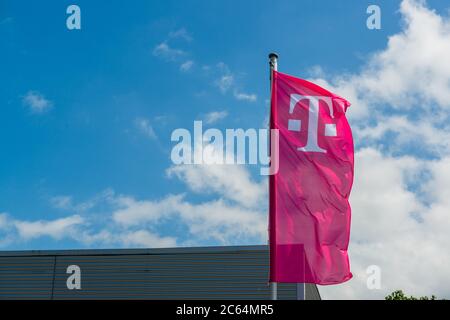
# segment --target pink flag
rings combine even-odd
[[[350,231],[351,210],[348,200],[353,181],[354,159],[354,148],[351,130],[345,115],[346,109],[351,105],[348,101],[310,82],[281,73],[273,71],[271,118],[271,128],[279,130],[279,171],[270,177],[270,217],[269,221],[271,266],[270,275],[270,282],[314,283],[323,285],[340,283],[348,280],[352,277],[347,253]]]

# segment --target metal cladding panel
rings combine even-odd
[[[253,246],[251,247],[225,247],[136,250],[92,250],[57,252],[41,252],[25,256],[23,252],[17,252],[12,254],[21,255],[22,265],[28,260],[29,273],[35,273],[46,268],[50,280],[44,284],[48,294],[43,299],[210,299],[270,299],[270,291],[267,282],[269,268],[268,263],[268,246]],[[69,290],[66,283],[69,276],[66,272],[70,265],[77,265],[81,270],[81,290]],[[296,284],[278,284],[278,299],[296,299]],[[48,259],[49,265],[35,270],[35,259]],[[5,296],[9,298],[28,298],[28,296]],[[17,271],[18,266],[14,267],[14,263],[10,263],[10,268]],[[309,286],[306,285],[306,298],[308,299]],[[4,278],[3,271],[0,271],[0,279]],[[0,254],[0,259],[8,259]],[[52,281],[54,268],[54,282]],[[50,253],[48,257],[42,256]]]
[[[46,300],[51,299],[53,281],[54,257],[44,257],[36,256],[34,257],[0,257],[0,299],[41,299]]]

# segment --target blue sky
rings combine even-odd
[[[349,115],[362,168],[377,172],[370,162],[377,158],[389,168],[379,168],[380,172],[401,172],[397,192],[405,195],[405,202],[417,201],[417,207],[407,208],[406,219],[430,209],[436,199],[423,196],[416,176],[433,177],[433,166],[447,163],[445,148],[434,132],[446,135],[448,127],[436,120],[424,124],[422,138],[408,139],[421,116],[407,108],[398,108],[397,103],[407,92],[418,99],[403,104],[429,106],[442,120],[448,117],[448,103],[442,102],[450,72],[446,68],[432,65],[448,53],[443,41],[448,34],[448,3],[439,0],[419,1],[395,1],[169,1],[159,2],[135,0],[126,5],[121,1],[75,1],[81,7],[82,29],[69,31],[66,27],[66,8],[72,1],[4,1],[0,3],[0,146],[0,246],[6,250],[192,245],[257,244],[265,242],[265,182],[253,167],[232,168],[228,181],[220,171],[204,169],[170,169],[171,133],[176,128],[192,129],[194,120],[203,120],[214,112],[223,116],[209,125],[218,128],[262,128],[268,113],[268,52],[275,51],[280,54],[279,71],[315,80],[353,102]],[[442,91],[426,95],[406,80],[424,73],[429,83],[442,84]],[[199,222],[193,215],[211,210],[235,217],[230,226],[223,226],[215,220]],[[371,4],[378,4],[382,11],[382,30],[368,30],[366,8]],[[411,58],[421,43],[414,39],[436,41],[436,50],[425,56],[425,62]],[[371,248],[354,247],[355,271],[364,274],[365,265],[378,262],[360,252]],[[377,204],[364,202],[365,191],[355,191],[356,214],[377,209]],[[379,84],[381,74],[387,81],[390,68],[402,77],[383,88],[373,85],[367,94],[361,94],[366,83]],[[357,221],[353,243],[378,243],[363,236],[370,227]],[[260,219],[256,230],[233,231],[236,225],[250,221],[253,216]],[[363,179],[355,184],[356,190],[371,190],[379,185],[373,185]],[[424,36],[411,26],[424,19]],[[347,296],[373,293],[350,288]],[[400,44],[387,42],[392,35],[400,37]],[[416,147],[417,139],[429,142],[426,146]],[[370,223],[383,227],[384,220],[380,218]],[[412,75],[400,61],[411,63]],[[403,57],[401,48],[407,48],[410,55]],[[248,194],[238,186],[248,186]],[[394,210],[398,199],[392,199]]]

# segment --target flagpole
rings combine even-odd
[[[270,96],[272,99],[272,91],[273,71],[278,71],[278,56],[277,54],[273,52],[269,54],[270,77],[270,91],[271,95]],[[278,296],[277,295],[277,283],[275,282],[271,282],[270,284],[271,300],[277,300]],[[270,249],[270,232],[269,234],[269,251]],[[269,195],[270,193],[270,177],[269,179]],[[269,222],[270,220],[270,210],[269,212]],[[270,195],[269,197],[269,203],[270,201]],[[270,207],[270,202],[269,204],[269,209]],[[271,110],[270,113],[271,115]]]

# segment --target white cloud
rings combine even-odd
[[[235,74],[232,73],[228,65],[222,61],[213,66],[207,65],[201,66],[201,70],[205,73],[202,75],[212,78],[213,85],[218,88],[222,94],[225,94],[234,88],[234,96],[237,100],[253,102],[257,101],[257,95],[253,93],[248,93],[237,91],[237,83]],[[180,63],[179,68],[180,72],[187,72],[191,70],[195,64],[194,60],[190,59],[187,60],[188,52],[180,49],[173,48],[169,43],[172,43],[174,39],[181,39],[190,42],[192,39],[188,32],[183,27],[181,29],[171,32],[166,40],[156,46],[153,50],[153,55],[165,59],[163,60]]]
[[[137,231],[131,232],[121,235],[121,238],[125,246],[140,247],[148,247],[155,248],[164,247],[162,248],[175,247],[176,245],[176,239],[172,237],[161,237],[157,235],[146,230],[139,230]]]
[[[227,75],[222,75],[220,78],[215,81],[216,86],[219,88],[222,93],[225,93],[231,88],[234,83],[234,79],[233,75],[229,74],[225,74]]]
[[[54,207],[58,209],[68,209],[72,207],[72,197],[70,196],[55,196],[50,199],[50,201],[53,206]]]
[[[255,94],[250,94],[239,92],[234,92],[234,96],[237,100],[241,100],[251,102],[255,102],[257,99],[257,95]]]
[[[227,117],[228,116],[228,112],[226,111],[216,111],[208,113],[204,116],[204,121],[208,124],[212,124]]]
[[[132,197],[122,196],[118,197],[115,201],[119,209],[112,214],[114,221],[123,225],[136,225],[143,221],[150,222],[157,222],[161,219],[173,213],[174,209],[182,199],[182,195],[168,195],[165,199],[158,201],[152,201],[148,200],[138,201]]]
[[[135,125],[138,129],[142,133],[149,138],[153,140],[157,139],[157,136],[149,120],[144,118],[138,118],[136,119],[135,120]]]
[[[264,243],[267,238],[267,216],[265,211],[260,209],[250,209],[239,205],[231,204],[222,199],[218,199],[198,204],[193,204],[186,202],[181,203],[178,212],[189,228],[192,235],[199,239],[219,241],[222,244],[234,244],[251,239],[260,243]]]
[[[266,226],[266,216],[263,210],[251,209],[238,205],[230,203],[223,199],[218,199],[195,204],[185,200],[184,195],[170,195],[165,198],[157,201],[143,200],[137,200],[131,197],[127,197],[126,201],[120,200],[122,207],[121,209],[113,213],[115,222],[125,227],[150,226],[157,224],[162,219],[169,221],[176,221],[186,226],[190,231],[189,236],[191,240],[209,240],[218,241],[223,244],[236,243],[239,239],[248,240],[249,238],[261,241],[266,238],[267,227]]]
[[[179,30],[173,31],[169,33],[169,38],[176,39],[180,39],[184,40],[188,42],[192,41],[192,37],[189,33],[185,28],[180,28]]]
[[[228,66],[223,62],[219,62],[212,70],[215,75],[216,79],[214,82],[214,85],[219,88],[223,95],[224,94],[228,92],[230,88],[232,88],[235,84],[235,79],[233,74],[230,70]],[[211,67],[207,67],[209,68],[205,69],[207,72],[211,71]]]
[[[434,120],[426,117],[415,120],[408,119],[406,115],[380,115],[376,120],[375,125],[359,126],[355,126],[354,131],[359,140],[364,141],[365,145],[375,144],[387,139],[389,139],[388,151],[392,152],[400,150],[406,150],[409,146],[417,150],[426,151],[433,155],[447,154],[450,146],[450,126],[443,126],[439,124],[435,124]]]
[[[46,99],[44,95],[37,91],[30,91],[23,97],[22,101],[25,106],[29,107],[31,112],[35,114],[41,114],[46,112],[52,108],[53,104],[50,100]]]
[[[44,236],[49,236],[56,239],[60,239],[74,231],[74,227],[83,223],[83,217],[77,215],[67,217],[50,221],[41,220],[37,221],[14,221],[14,224],[18,232],[20,237],[27,240]]]
[[[187,54],[183,50],[179,49],[171,48],[167,42],[163,42],[159,44],[153,49],[153,55],[164,59],[170,61],[175,61]]]
[[[87,229],[73,235],[73,239],[85,245],[99,247],[97,246],[119,247],[132,248],[139,247],[153,248],[172,247],[177,246],[177,242],[175,237],[161,236],[153,232],[142,229],[130,230],[121,228],[115,229],[103,229],[97,232],[93,232]]]
[[[253,207],[261,203],[266,195],[265,183],[257,183],[252,180],[249,172],[244,166],[234,165],[205,165],[180,165],[171,167],[167,170],[168,176],[175,176],[182,180],[191,190],[197,193],[204,193],[209,194],[214,193],[219,194],[228,199],[236,202],[240,205],[246,207]]]
[[[75,203],[72,196],[63,195],[55,196],[50,198],[50,203],[52,207],[61,210],[71,211],[77,213],[81,213],[86,212],[91,209],[98,205],[98,204],[103,202],[108,201],[114,197],[114,191],[110,189],[107,189],[97,195],[93,198],[83,202]]]
[[[78,232],[72,235],[73,239],[77,241],[81,244],[88,246],[93,246],[97,247],[106,246],[110,247],[113,246],[123,247],[124,245],[122,241],[120,232],[110,227],[112,229],[100,229],[99,231],[93,230],[95,231],[89,230],[85,223],[84,228],[79,228]]]
[[[448,110],[450,106],[450,63],[445,62],[450,53],[450,20],[425,7],[425,1],[403,0],[400,9],[404,25],[404,30],[390,37],[386,48],[370,56],[368,61],[359,74],[350,74],[335,78],[326,85],[331,85],[340,94],[351,100],[358,108],[352,112],[354,117],[369,116],[369,105],[377,105],[386,104],[397,109],[409,110],[415,108],[428,115],[437,107]]]
[[[209,66],[203,66],[203,70],[209,74],[212,70],[216,78],[214,82],[215,86],[218,87],[222,94],[226,94],[228,92],[232,89],[233,95],[235,99],[242,101],[255,102],[257,99],[257,95],[253,93],[249,93],[241,92],[239,87],[240,87],[239,80],[240,76],[238,73],[237,75],[232,72],[226,63],[220,61],[213,69]]]
[[[180,65],[180,71],[185,72],[189,71],[192,67],[194,63],[192,60],[187,60],[189,61],[186,61]]]
[[[11,244],[14,243],[14,239],[13,232],[10,230],[14,227],[8,214],[6,213],[0,213],[0,247],[6,247]]]
[[[187,52],[183,50],[177,48],[173,48],[172,46],[176,39],[181,39],[185,41],[189,42],[193,39],[184,27],[175,31],[170,32],[167,38],[162,42],[154,47],[153,52],[153,56],[159,57],[165,60],[174,62],[179,60],[187,55]],[[193,61],[185,61],[180,67],[180,71],[188,71],[192,67]]]
[[[8,215],[5,213],[0,213],[0,230],[5,229],[8,223]]]

